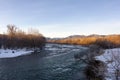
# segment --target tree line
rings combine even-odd
[[[97,35],[99,36],[88,36],[80,37],[66,38],[54,40],[54,39],[46,41],[52,43],[68,44],[83,45],[85,46],[90,45],[94,45],[92,44],[100,46],[103,48],[107,48],[120,47],[120,35],[107,35],[101,36]]]
[[[38,30],[32,29],[28,32],[30,33],[27,33],[18,28],[14,25],[7,25],[7,33],[5,34],[0,34],[0,48],[2,48],[2,47],[6,49],[7,48],[11,49],[20,48],[35,48],[33,49],[37,48],[42,49],[45,45],[46,40],[44,36],[41,34],[40,34]]]

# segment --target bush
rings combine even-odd
[[[104,67],[104,63],[100,62],[102,61],[96,60],[93,60],[89,61],[89,62],[87,67],[86,67],[84,72],[88,80],[104,80],[104,74],[105,68]]]
[[[116,45],[111,42],[105,39],[97,39],[96,41],[91,44],[93,44],[99,46],[101,47],[99,48],[107,49],[112,48],[116,47],[114,46]]]
[[[32,32],[27,34],[23,31],[17,28],[13,25],[8,25],[7,28],[8,26],[8,31],[7,29],[8,33],[6,34],[1,34],[0,37],[0,47],[3,46],[5,47],[3,48],[9,48],[13,49],[18,48],[32,48],[36,49],[37,48],[42,49],[45,45],[46,41],[45,37],[41,34],[39,32],[35,31]]]

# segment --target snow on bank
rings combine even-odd
[[[107,66],[106,79],[107,80],[117,80],[115,79],[116,77],[116,73],[119,79],[120,80],[120,48],[115,48],[113,49],[106,49],[104,53],[104,54],[101,55],[96,57],[96,59],[104,62]]]
[[[20,49],[14,50],[8,49],[4,50],[6,49],[0,49],[0,58],[8,58],[17,57],[23,55],[31,54],[33,51],[31,50],[27,51],[26,49]]]

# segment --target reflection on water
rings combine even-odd
[[[0,80],[84,80],[83,70],[85,66],[85,64],[81,62],[76,62],[73,57],[75,53],[78,53],[85,48],[81,47],[82,46],[63,45],[53,44],[47,44],[45,48],[45,50],[38,54],[33,54],[19,57],[8,59],[0,59]]]

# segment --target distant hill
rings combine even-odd
[[[52,40],[59,40],[66,39],[79,38],[92,37],[104,37],[106,35],[101,35],[94,34],[86,36],[84,35],[73,35],[63,38],[47,38],[46,37],[47,41]]]
[[[67,37],[65,38],[82,38],[87,36],[84,35],[72,35]]]
[[[75,35],[69,36],[65,38],[52,38],[51,40],[51,38],[47,40],[47,42],[52,43],[68,44],[73,44],[82,45],[86,45],[95,44],[99,42],[99,45],[102,41],[102,44],[106,44],[107,43],[111,44],[120,45],[120,35],[119,34],[105,35],[101,35],[93,34],[91,35],[86,36],[84,35]]]

